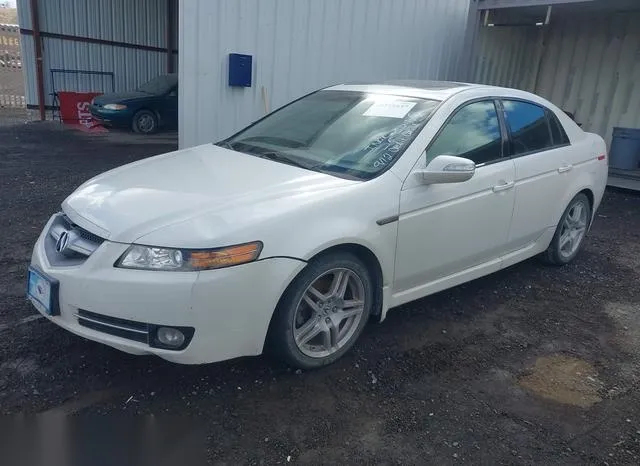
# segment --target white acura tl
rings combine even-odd
[[[536,255],[560,266],[575,259],[604,193],[608,168],[604,139],[584,131],[560,109],[536,95],[511,89],[443,82],[398,82],[372,85],[337,85],[312,93],[281,108],[224,141],[160,155],[111,170],[84,183],[63,202],[61,211],[52,216],[35,245],[28,277],[28,295],[37,309],[53,322],[74,333],[130,353],[153,354],[178,363],[199,364],[270,351],[294,367],[312,369],[334,362],[352,347],[368,320],[382,321],[391,308],[496,271]]]

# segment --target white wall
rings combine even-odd
[[[345,81],[411,78],[438,79],[456,79],[461,65],[470,0],[182,0],[180,4],[180,147],[187,147],[220,139],[229,135],[264,114],[263,86],[272,110],[317,88]],[[253,87],[241,89],[228,87],[228,53],[245,53],[253,56]]]

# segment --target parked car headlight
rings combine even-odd
[[[263,246],[260,241],[222,248],[197,250],[153,247],[138,245],[133,245],[129,247],[116,263],[115,266],[120,268],[167,271],[195,271],[215,269],[242,264],[254,261],[258,258]]]
[[[126,105],[120,104],[107,104],[102,108],[109,110],[124,110],[128,107]]]

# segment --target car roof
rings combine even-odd
[[[393,80],[376,83],[347,83],[329,87],[324,90],[337,90],[399,95],[409,97],[414,97],[437,100],[444,100],[453,95],[466,90],[488,87],[482,85],[449,81],[413,80]]]

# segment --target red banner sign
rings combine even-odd
[[[60,104],[60,116],[63,123],[74,126],[84,131],[106,131],[97,120],[93,118],[89,110],[92,99],[102,93],[90,92],[83,93],[62,91],[58,92],[58,96]]]

